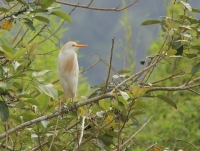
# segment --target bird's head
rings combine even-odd
[[[75,51],[79,49],[79,48],[83,48],[88,46],[84,44],[78,44],[74,42],[70,41],[71,42],[67,42],[61,49],[61,51]]]

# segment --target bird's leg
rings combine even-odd
[[[77,115],[76,114],[76,105],[74,103],[74,97],[71,98],[72,104],[73,111],[72,109],[73,114]],[[75,111],[74,112],[74,110],[75,110]]]
[[[63,112],[64,109],[64,107],[63,98],[60,98],[60,106],[59,104],[60,108],[60,111]],[[62,120],[63,118],[63,113],[61,114]]]

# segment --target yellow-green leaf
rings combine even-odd
[[[155,24],[159,24],[160,22],[160,20],[146,20],[148,21],[144,21],[141,25],[142,26]]]
[[[59,17],[69,22],[70,23],[72,23],[72,21],[70,17],[67,13],[60,11],[53,11],[51,14]]]
[[[134,86],[132,90],[133,95],[136,97],[140,96],[139,95],[140,87],[138,86]]]
[[[16,61],[26,52],[26,48],[23,48],[21,49],[16,52],[11,60],[15,60]]]
[[[6,56],[10,59],[14,58],[13,57],[13,54],[11,53],[12,51],[12,49],[5,45],[3,45],[2,48],[2,50]]]
[[[42,0],[41,3],[43,9],[45,9],[51,6],[56,0]]]
[[[176,54],[177,52],[177,50],[176,49],[172,49],[168,51],[167,52],[167,56],[171,56]]]
[[[78,112],[80,116],[85,116],[87,111],[87,107],[85,106],[80,107],[78,108]]]
[[[0,34],[2,34],[7,30],[0,30]]]
[[[99,105],[105,110],[109,110],[110,108],[110,101],[109,100],[105,100],[103,99],[99,101]]]

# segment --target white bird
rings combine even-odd
[[[61,84],[64,92],[67,97],[72,99],[72,103],[73,105],[74,98],[76,95],[77,88],[78,82],[78,77],[79,67],[76,52],[74,52],[80,48],[88,47],[84,44],[78,44],[74,42],[67,42],[61,49],[59,54],[58,57],[58,73],[60,81]]]

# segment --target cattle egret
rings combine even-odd
[[[72,105],[75,97],[78,83],[78,77],[79,67],[76,52],[74,52],[80,48],[88,47],[84,44],[78,44],[74,42],[67,42],[61,49],[59,54],[58,57],[58,73],[60,81],[61,84],[64,92],[67,97],[72,99]]]

